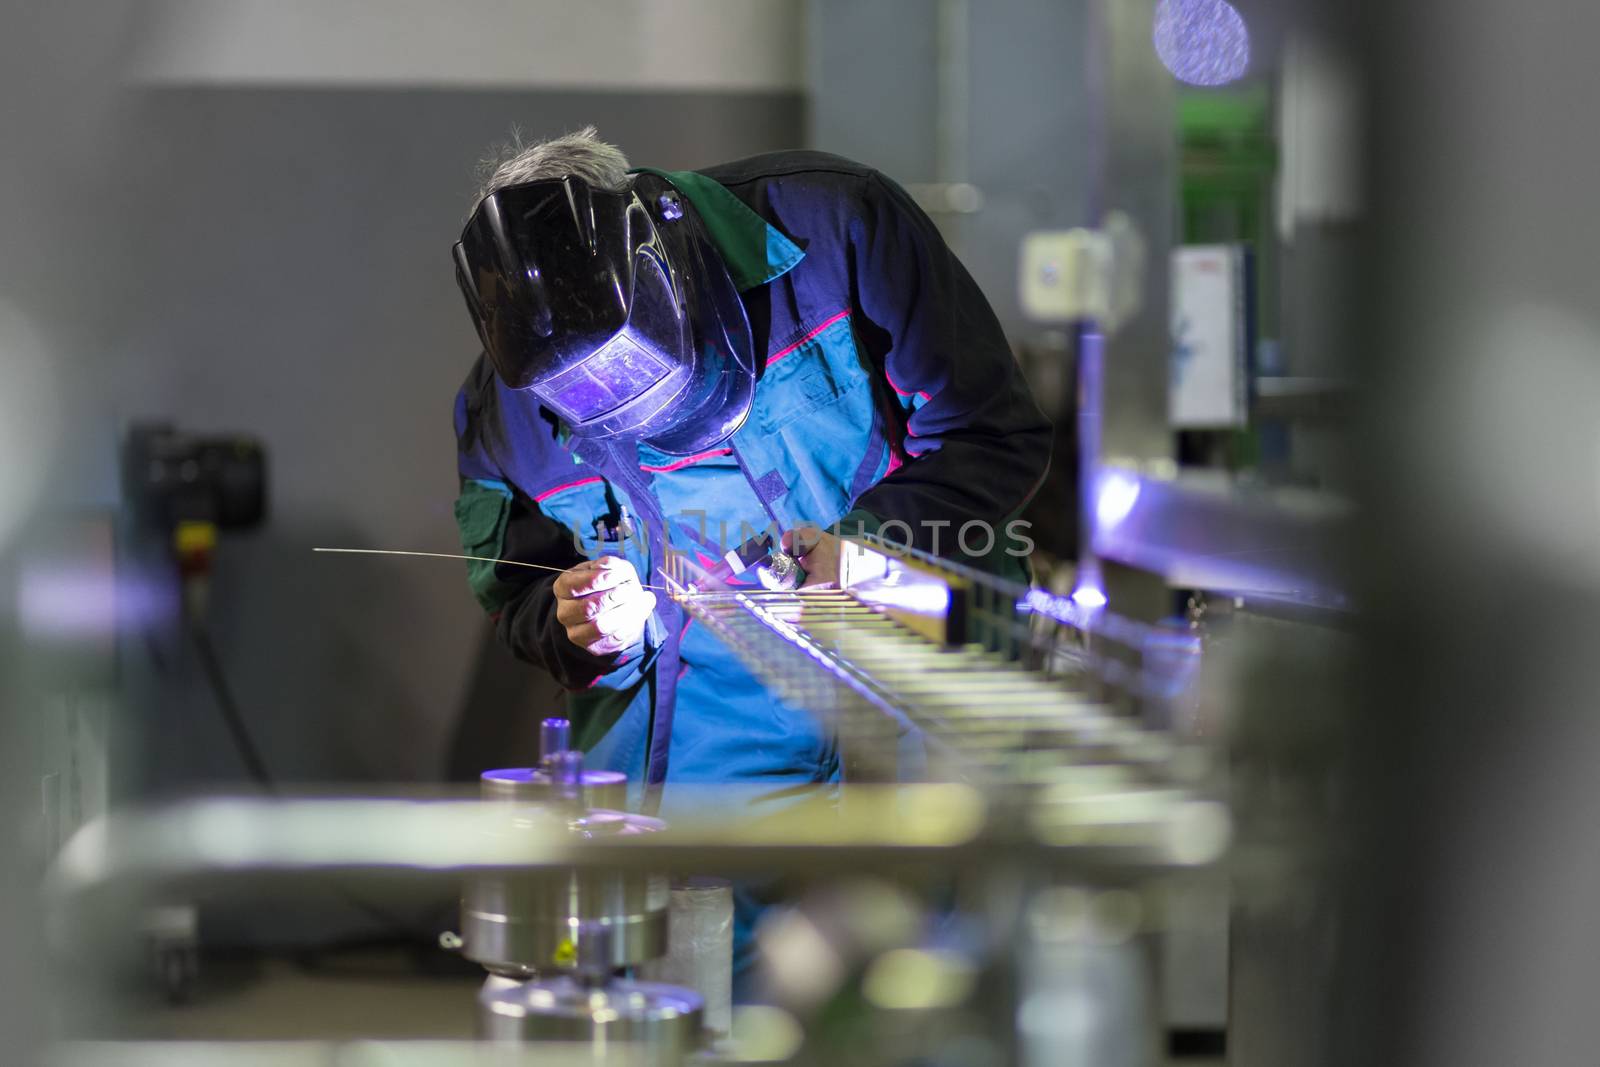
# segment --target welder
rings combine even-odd
[[[627,772],[637,806],[671,812],[675,785],[715,785],[755,804],[836,782],[839,756],[829,732],[809,714],[778,703],[715,636],[690,623],[678,604],[651,591],[669,551],[711,564],[753,531],[777,530],[813,585],[837,580],[838,534],[865,531],[1021,577],[1021,553],[1004,532],[1043,479],[1052,438],[987,300],[926,215],[897,184],[867,166],[815,151],[778,152],[691,172],[635,168],[591,129],[502,152],[454,249],[455,269],[483,348],[455,402],[461,488],[455,511],[466,554],[566,568],[559,574],[482,561],[468,565],[472,589],[513,653],[543,667],[571,691],[569,713],[589,766]],[[744,969],[759,894],[741,893],[736,971]],[[956,541],[957,531],[976,522],[989,534]]]

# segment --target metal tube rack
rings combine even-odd
[[[779,699],[825,718],[839,731],[847,779],[890,781],[906,776],[901,741],[914,734],[926,747],[925,777],[1000,789],[1028,781],[1031,767],[1099,763],[1123,767],[1143,781],[1166,781],[1176,742],[1163,731],[1144,728],[1135,713],[1152,699],[1171,700],[1182,691],[1184,677],[1166,662],[1143,662],[1149,648],[1177,649],[1179,667],[1189,667],[1198,655],[1198,638],[1095,612],[965,566],[866,536],[845,539],[846,563],[840,589],[775,592],[753,589],[702,591],[703,573],[685,557],[674,557],[666,575],[669,587],[689,616],[720,638]],[[931,584],[941,586],[943,607],[931,625],[875,599],[886,589]]]

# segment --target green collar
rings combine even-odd
[[[652,168],[635,168],[634,172],[650,173],[667,181],[688,198],[704,223],[713,242],[724,259],[732,279],[741,292],[774,280],[793,268],[804,256],[804,251],[715,180],[693,171],[665,171]]]

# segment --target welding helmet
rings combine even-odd
[[[457,276],[488,358],[505,388],[529,391],[579,439],[642,440],[668,454],[690,455],[723,441],[741,426],[750,411],[756,378],[748,321],[728,271],[693,210],[663,179],[639,174],[624,191],[600,190],[575,177],[534,181],[497,190],[481,200],[453,249]]]

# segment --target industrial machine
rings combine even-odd
[[[984,786],[1037,804],[1051,786],[1092,765],[1102,782],[1120,781],[1131,787],[1173,787],[1172,801],[1194,785],[1197,765],[1190,763],[1189,782],[1177,782],[1172,770],[1179,737],[1144,723],[1169,723],[1198,662],[1199,638],[1187,632],[1146,625],[872,536],[845,539],[838,590],[702,592],[693,562],[677,556],[679,598],[691,615],[721,637],[782,698],[830,718],[840,735],[846,781],[954,780]]]
[[[954,1044],[1012,1064],[1147,1062],[1157,1036],[1154,936],[1161,927],[1164,887],[1212,868],[1226,856],[1233,824],[1204,745],[1172,725],[1192,721],[1201,640],[1188,630],[1147,624],[868,537],[847,542],[839,590],[704,590],[691,562],[667,577],[671,594],[741,655],[779,697],[827,718],[839,735],[845,782],[838,790],[769,814],[712,806],[672,823],[620,811],[621,777],[582,769],[563,720],[543,723],[540,766],[486,771],[476,800],[205,800],[119,818],[69,842],[55,871],[53,900],[80,917],[129,881],[213,893],[240,880],[359,878],[369,894],[379,872],[417,882],[464,879],[458,949],[490,972],[478,998],[479,1035],[508,1050],[586,1049],[610,1062],[680,1064],[690,1057],[843,1063],[913,1062]],[[627,973],[669,950],[670,874],[785,877],[798,905],[760,930],[769,1004],[735,1013],[731,1042],[704,1049],[704,999],[696,989],[639,980]],[[1078,1004],[1082,1016],[1065,1031],[1061,1004]]]
[[[482,873],[469,878],[463,892],[459,949],[491,972],[480,996],[479,1033],[491,1041],[516,1043],[550,1041],[590,1044],[600,1050],[620,1045],[644,1045],[651,1064],[675,1065],[700,1044],[704,1004],[694,990],[618,977],[620,972],[665,955],[670,897],[668,878],[654,872],[569,869],[550,871]],[[552,718],[541,724],[541,767],[490,770],[481,775],[482,796],[491,808],[483,833],[514,839],[520,834],[565,832],[584,837],[624,838],[661,832],[662,820],[624,812],[626,778],[619,773],[582,769],[582,753],[571,748],[569,722]]]

